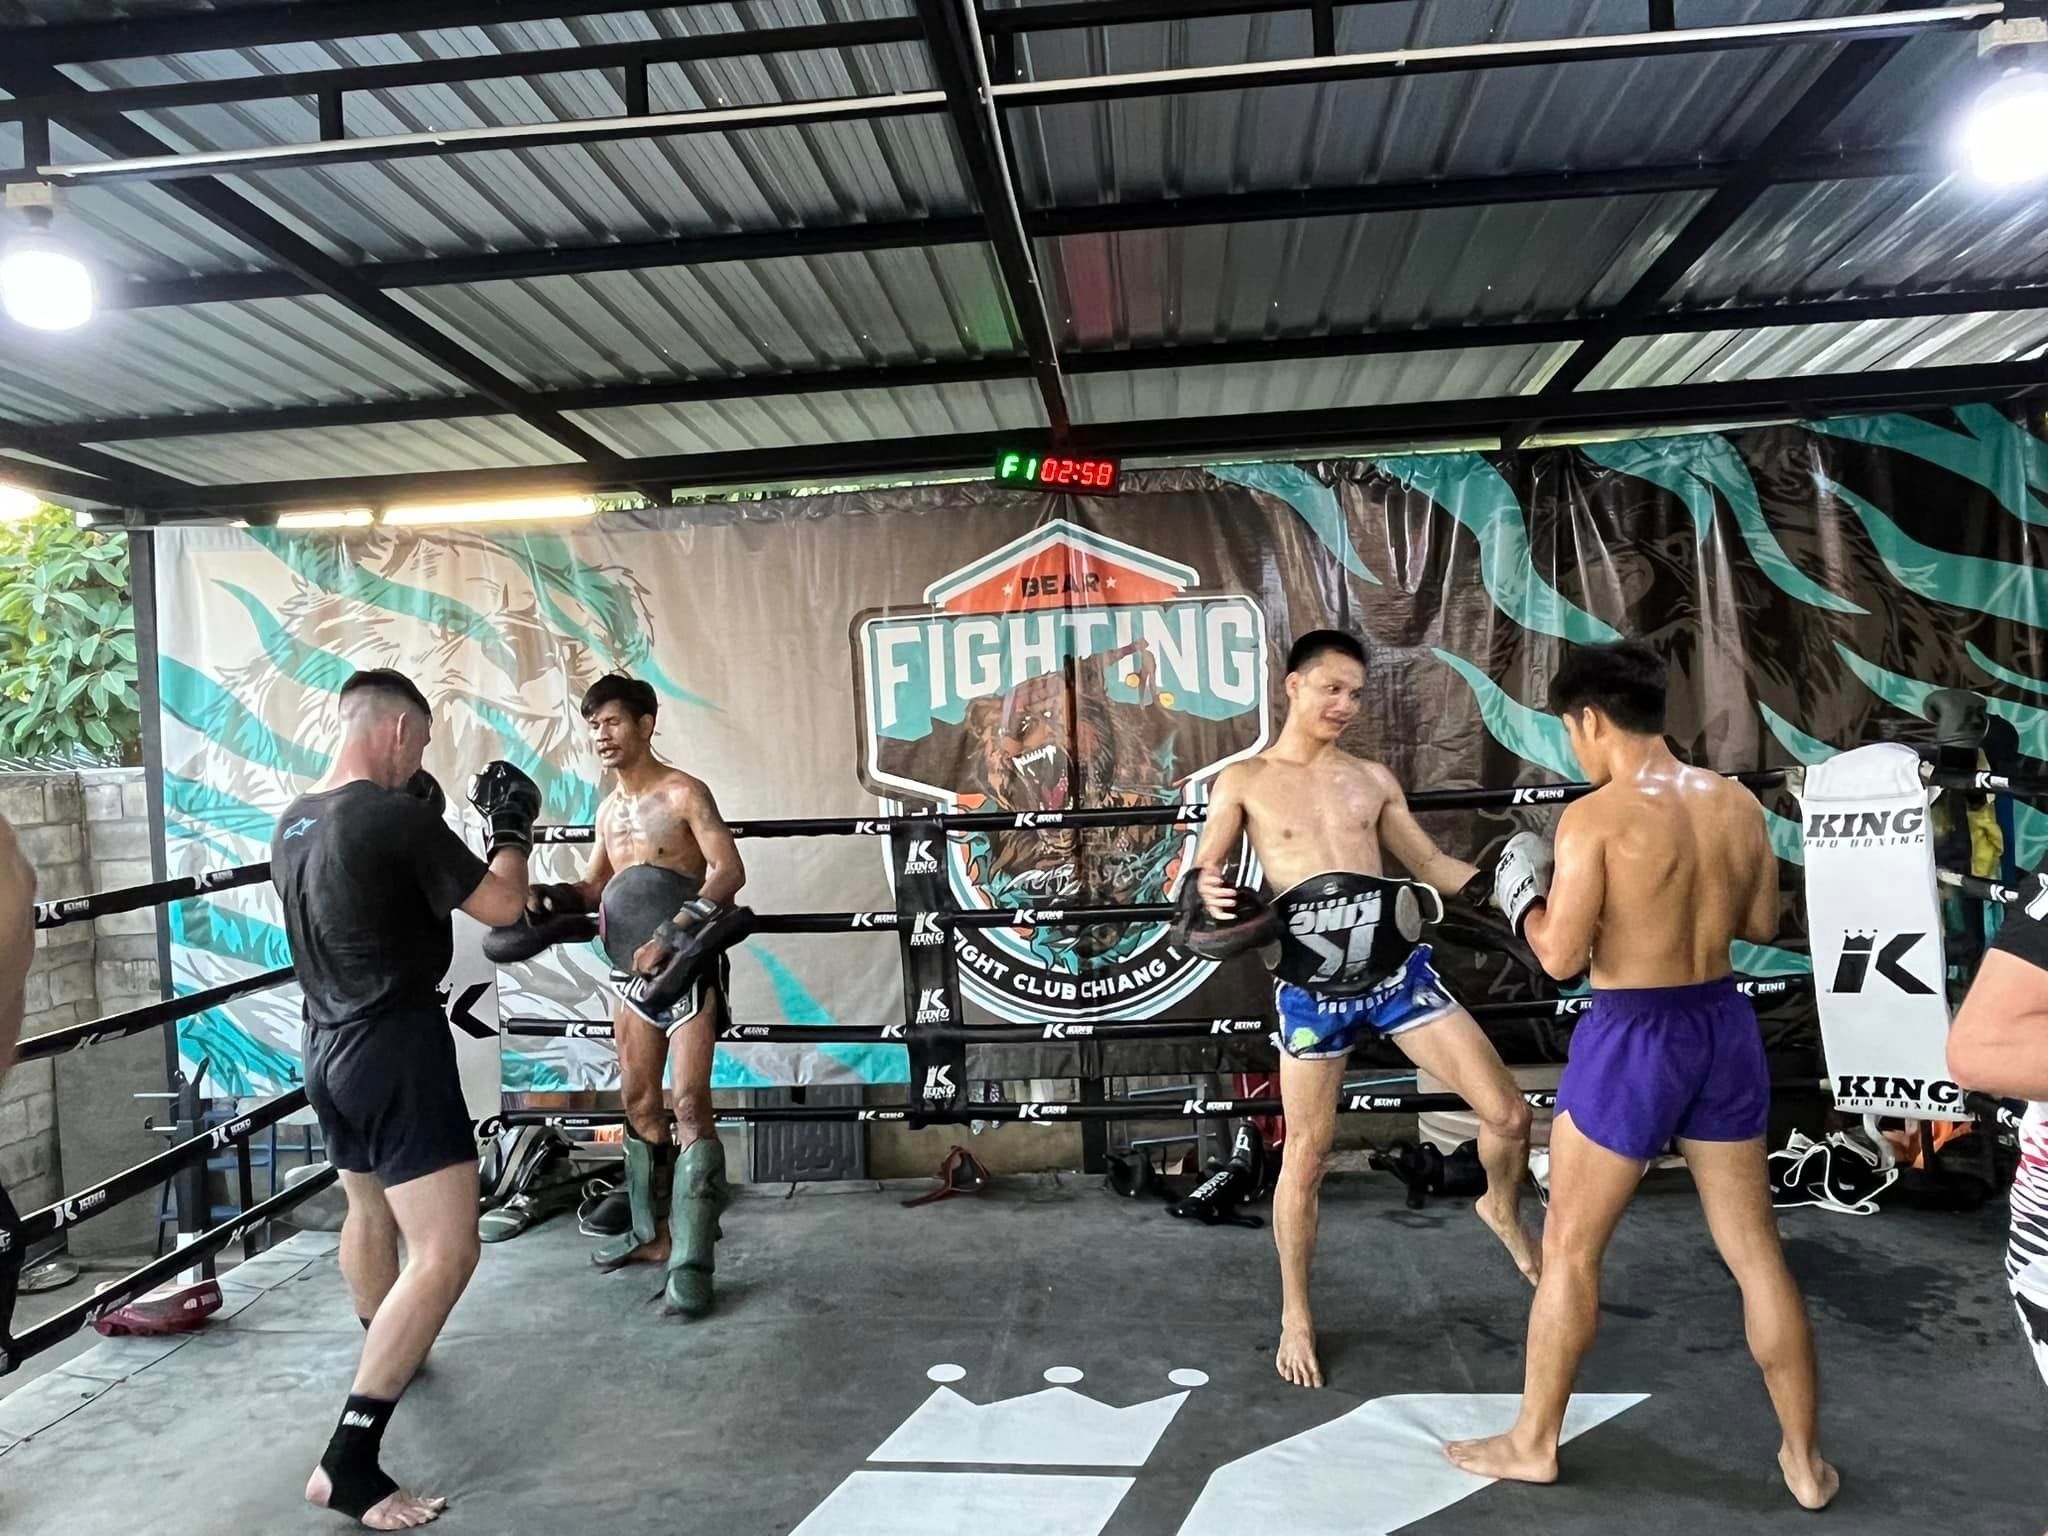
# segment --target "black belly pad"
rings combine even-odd
[[[674,918],[683,903],[698,894],[702,881],[681,871],[644,863],[616,872],[604,886],[600,904],[600,940],[613,966],[622,970],[631,969],[633,956],[661,924]]]

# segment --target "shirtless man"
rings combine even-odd
[[[1224,769],[1215,783],[1195,858],[1200,904],[1213,924],[1239,923],[1259,900],[1222,877],[1245,832],[1274,889],[1280,951],[1276,991],[1287,1146],[1274,1198],[1274,1227],[1282,1274],[1282,1328],[1275,1366],[1296,1386],[1322,1386],[1310,1305],[1310,1268],[1319,1220],[1319,1194],[1334,1131],[1338,1095],[1352,1045],[1368,1032],[1393,1039],[1411,1060],[1466,1099],[1479,1117],[1479,1152],[1490,1186],[1474,1209],[1532,1281],[1541,1259],[1519,1217],[1531,1112],[1492,1045],[1435,974],[1414,913],[1479,879],[1479,870],[1440,851],[1409,811],[1402,788],[1386,766],[1345,753],[1336,743],[1358,716],[1366,674],[1363,646],[1347,633],[1325,630],[1304,634],[1291,648],[1285,685],[1290,708],[1280,738],[1267,752]],[[1432,891],[1383,877],[1383,847]],[[1183,911],[1192,906],[1195,882],[1182,883]]]
[[[1448,1446],[1453,1463],[1481,1476],[1547,1483],[1557,1479],[1559,1436],[1577,1367],[1594,1340],[1602,1254],[1649,1161],[1675,1138],[1695,1180],[1712,1238],[1742,1291],[1747,1337],[1781,1424],[1780,1468],[1793,1497],[1809,1510],[1829,1503],[1839,1479],[1817,1450],[1817,1365],[1802,1299],[1784,1262],[1771,1201],[1764,1142],[1771,1088],[1756,1014],[1731,977],[1730,941],[1769,942],[1779,927],[1777,868],[1760,808],[1751,793],[1729,780],[1679,764],[1664,743],[1666,663],[1641,641],[1575,649],[1552,679],[1549,707],[1560,715],[1593,793],[1568,806],[1558,823],[1554,857],[1533,832],[1511,839],[1496,869],[1492,897],[1552,976],[1590,973],[1596,999],[1575,1030],[1551,1136],[1551,1178],[1542,1274],[1529,1325],[1524,1395],[1516,1425],[1505,1435]]]
[[[710,1311],[718,1217],[728,1199],[724,1154],[713,1121],[710,1082],[714,1051],[714,1018],[725,982],[722,956],[698,970],[673,998],[647,992],[647,981],[708,932],[731,943],[732,900],[746,880],[742,859],[709,789],[701,780],[661,761],[651,750],[658,702],[650,684],[613,673],[592,684],[580,703],[601,763],[617,775],[617,786],[598,810],[596,847],[580,881],[535,886],[536,914],[599,911],[603,944],[614,965],[614,1031],[626,1118],[625,1171],[632,1226],[592,1252],[593,1263],[606,1271],[637,1262],[666,1264],[665,1311],[696,1319]],[[673,1082],[674,1137],[662,1090],[665,1065]]]

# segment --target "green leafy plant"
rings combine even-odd
[[[94,760],[131,763],[141,760],[136,644],[126,538],[79,528],[68,511],[46,506],[28,519],[0,526],[0,754],[31,760]]]

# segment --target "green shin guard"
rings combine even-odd
[[[592,1263],[603,1270],[615,1269],[628,1262],[635,1250],[657,1238],[659,1217],[671,1202],[676,1155],[673,1143],[652,1143],[638,1137],[628,1128],[624,1138],[624,1168],[631,1218],[630,1229],[606,1241],[591,1253]]]
[[[714,1135],[701,1138],[682,1153],[673,1189],[671,1209],[671,1248],[665,1284],[665,1311],[691,1318],[703,1317],[712,1309],[716,1243],[720,1235],[719,1216],[730,1201],[723,1146]]]

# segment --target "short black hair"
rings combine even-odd
[[[1353,635],[1333,629],[1320,629],[1304,633],[1295,640],[1289,650],[1286,669],[1289,674],[1303,671],[1324,654],[1335,653],[1349,657],[1363,666],[1368,662],[1362,642]]]
[[[580,713],[585,720],[589,720],[608,703],[620,702],[634,718],[658,716],[658,703],[655,691],[651,684],[620,673],[611,673],[601,677],[585,692],[580,705]]]
[[[375,690],[400,698],[431,718],[432,711],[426,697],[408,677],[393,668],[379,668],[357,670],[341,686],[339,696],[344,701],[358,691]]]
[[[1547,704],[1552,713],[1566,716],[1589,706],[1598,710],[1623,730],[1639,735],[1662,736],[1665,728],[1668,663],[1658,651],[1640,639],[1572,647],[1550,681]]]

